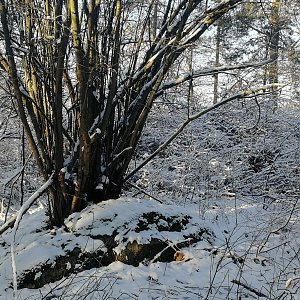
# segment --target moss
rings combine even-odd
[[[164,216],[163,215],[156,212],[151,212],[147,213],[144,213],[140,219],[139,220],[137,227],[135,231],[138,232],[149,230],[149,225],[156,225],[157,230],[161,232],[162,231],[178,232],[182,231],[189,222],[190,217],[186,215],[184,216],[172,216],[168,217]]]
[[[39,288],[51,282],[55,282],[71,274],[101,266],[106,266],[112,262],[112,258],[108,256],[108,253],[105,253],[101,250],[93,252],[89,252],[85,253],[80,248],[76,247],[71,251],[67,252],[65,256],[58,256],[53,263],[47,263],[37,267],[23,274],[19,279],[18,288]]]
[[[126,221],[119,229],[115,229],[110,235],[90,235],[89,238],[93,240],[101,240],[106,247],[106,251],[99,250],[88,252],[77,246],[72,251],[68,251],[65,255],[58,256],[53,263],[46,262],[24,273],[19,277],[18,284],[18,288],[39,288],[51,282],[55,282],[72,274],[75,274],[84,270],[106,266],[117,260],[130,265],[137,266],[141,263],[146,265],[153,260],[163,262],[170,262],[174,260],[174,255],[175,251],[193,244],[205,239],[209,242],[215,237],[207,228],[196,228],[193,234],[181,235],[184,241],[178,243],[158,238],[153,238],[149,241],[145,243],[140,243],[136,241],[128,242],[125,237],[120,241],[116,241],[116,237],[127,225]],[[159,231],[182,232],[190,221],[191,217],[187,215],[179,215],[165,216],[158,212],[153,211],[148,213],[144,213],[139,217],[137,217],[138,222],[136,228],[132,229],[134,232],[151,231],[155,228]],[[114,250],[120,244],[123,250],[117,255]],[[63,244],[61,248],[65,248],[68,244]],[[169,247],[170,242],[173,246]]]

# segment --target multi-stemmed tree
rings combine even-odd
[[[144,1],[101,0],[51,0],[39,1],[35,0],[11,1],[0,0],[0,7],[2,28],[0,34],[4,42],[0,54],[0,66],[9,77],[11,91],[14,95],[19,115],[24,127],[30,147],[45,181],[53,174],[53,183],[50,189],[52,208],[52,224],[61,225],[65,217],[84,206],[87,201],[97,202],[109,198],[117,198],[121,192],[122,184],[148,115],[155,99],[167,89],[179,84],[195,76],[218,73],[222,68],[218,67],[210,71],[190,73],[181,78],[167,81],[168,72],[179,56],[197,40],[217,20],[243,0],[226,0],[210,7],[209,1],[196,0],[166,1],[157,6],[157,1],[153,0],[149,3]]]

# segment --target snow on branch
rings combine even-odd
[[[124,182],[131,178],[135,174],[149,162],[169,145],[191,122],[210,112],[219,107],[236,99],[251,98],[256,96],[261,95],[260,92],[265,93],[268,89],[272,92],[281,89],[288,84],[272,83],[274,84],[266,84],[266,85],[240,92],[213,105],[193,115],[188,117],[186,121],[184,121],[170,137],[162,144],[147,158],[135,169],[128,174],[124,179]]]
[[[241,0],[223,0],[225,1],[221,1],[221,3],[214,7],[210,9],[206,10],[205,14],[198,19],[195,23],[190,24],[183,34],[184,38],[180,42],[182,46],[190,44],[196,41],[214,22],[221,17],[230,10],[236,7],[236,5],[243,1]]]
[[[14,225],[18,217],[21,219],[22,217],[30,207],[45,191],[52,183],[53,181],[53,175],[52,175],[45,184],[36,191],[22,206],[17,214],[7,220],[0,228],[0,234],[1,234]],[[17,221],[20,222],[20,220]]]
[[[164,91],[170,88],[174,87],[187,81],[191,79],[194,79],[199,77],[212,75],[216,74],[233,70],[239,70],[249,68],[255,68],[260,67],[273,62],[274,60],[272,59],[268,59],[270,60],[266,60],[259,62],[250,62],[243,64],[233,65],[229,65],[216,67],[204,68],[200,70],[196,70],[192,72],[185,73],[185,74],[173,80],[171,80],[167,82],[161,87],[157,93],[157,97],[163,94]]]
[[[248,285],[238,280],[235,280],[235,279],[231,281],[233,283],[243,287],[244,288],[255,294],[256,296],[261,297],[268,298],[268,296],[252,287],[251,287]]]
[[[21,220],[23,216],[28,210],[31,206],[49,187],[53,182],[53,173],[48,180],[44,183],[44,185],[37,190],[21,207],[17,214],[13,217],[14,219],[13,223],[12,224],[11,219],[2,226],[0,230],[0,233],[6,230],[8,227],[5,228],[5,226],[8,222],[12,225],[14,222],[14,226],[12,232],[11,252],[12,264],[13,283],[14,291],[15,296],[16,296],[17,288],[17,269],[15,259],[15,251],[14,247],[16,234]]]

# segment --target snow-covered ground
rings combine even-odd
[[[235,103],[218,110],[191,124],[178,139],[132,178],[121,199],[114,201],[107,201],[88,208],[82,213],[73,215],[66,221],[67,231],[62,229],[51,230],[47,223],[47,201],[44,197],[22,218],[15,239],[10,228],[0,237],[0,299],[200,299],[300,299],[300,201],[300,136],[299,109],[286,108],[270,115],[262,100],[259,107],[254,101],[246,101],[239,104]],[[116,228],[122,229],[115,238],[119,245],[115,247],[116,261],[102,267],[80,270],[79,266],[74,274],[70,274],[55,282],[46,284],[38,288],[18,288],[14,298],[12,265],[16,266],[18,276],[34,267],[37,271],[36,278],[43,274],[39,267],[43,263],[54,264],[57,256],[65,255],[67,251],[77,247],[83,252],[98,250],[105,251],[106,245],[99,240],[91,239],[91,235],[112,234]],[[157,106],[146,127],[132,169],[156,149],[186,118],[187,109],[177,101],[166,106]],[[184,255],[183,260],[163,262],[153,259],[133,266],[117,261],[117,255],[122,247],[122,241],[133,241],[146,242],[152,237],[159,238]],[[12,143],[1,143],[2,154],[0,184],[2,205],[0,224],[4,222],[8,198],[12,201],[8,216],[13,215],[20,205],[17,201],[21,192],[13,178],[15,168],[20,168],[20,163],[16,158],[19,154],[16,147],[21,140],[17,139]],[[191,219],[182,232],[159,231],[154,227],[147,231],[134,232],[133,226],[142,213],[153,211],[160,212],[162,216],[189,215]],[[213,233],[212,237],[178,248],[176,244],[184,239],[185,234],[197,232],[202,227]],[[33,175],[34,165],[26,167],[24,200],[32,194],[33,187],[39,188],[39,179]],[[11,245],[14,239],[14,263],[12,262]],[[71,263],[66,262],[66,270],[73,268]]]
[[[256,203],[246,197],[240,201],[230,199],[219,201],[205,211],[200,211],[196,204],[189,204],[184,207],[176,205],[162,205],[153,200],[140,200],[128,198],[105,202],[72,217],[65,224],[73,229],[70,233],[58,228],[54,235],[53,230],[47,229],[44,210],[36,210],[25,216],[21,223],[15,239],[15,250],[17,273],[39,266],[42,262],[53,263],[56,257],[77,246],[86,251],[105,248],[102,242],[96,243],[90,238],[91,232],[95,235],[112,232],[127,220],[129,225],[122,233],[130,240],[144,241],[149,239],[148,233],[136,233],[130,230],[134,215],[155,209],[165,215],[176,213],[183,213],[193,217],[193,222],[186,226],[185,233],[201,227],[206,227],[214,232],[215,237],[209,241],[204,240],[180,249],[184,255],[183,261],[159,262],[154,260],[135,267],[116,261],[107,266],[95,268],[65,277],[59,281],[48,284],[38,289],[23,288],[17,291],[16,299],[295,299],[299,300],[299,249],[300,245],[299,230],[299,209],[291,204],[287,206],[275,202],[268,209],[264,203]],[[10,230],[1,237],[0,292],[0,299],[13,299],[12,276],[12,266],[10,248],[12,237]],[[153,230],[152,234],[168,241],[182,239],[182,234]],[[92,227],[89,218],[91,211],[94,213]],[[116,239],[123,240],[119,234]],[[103,219],[109,220],[103,225]],[[111,216],[116,216],[112,221]]]

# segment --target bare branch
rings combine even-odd
[[[12,235],[13,233],[13,240],[11,244],[12,267],[13,269],[13,281],[14,293],[16,293],[17,289],[17,271],[15,259],[15,254],[14,245],[17,231],[21,220],[23,216],[28,210],[35,201],[47,190],[52,183],[53,181],[53,174],[52,174],[42,187],[41,187],[23,204],[18,212],[15,217],[14,225]]]
[[[286,84],[281,84],[275,83],[277,84],[270,84],[259,87],[254,89],[250,89],[236,94],[219,102],[212,106],[205,109],[200,112],[189,117],[186,121],[182,123],[174,133],[161,145],[156,150],[135,169],[131,172],[125,177],[124,182],[128,180],[156,156],[170,144],[191,122],[197,119],[211,111],[232,101],[236,99],[240,99],[247,98],[257,97],[259,92],[267,90],[276,88],[278,89],[282,88],[286,86]]]
[[[17,228],[19,224],[15,223],[18,218],[19,223],[22,217],[28,210],[35,201],[47,190],[52,183],[53,181],[53,175],[51,175],[44,185],[37,190],[21,207],[19,211],[16,215],[12,217],[0,227],[0,235],[4,232],[9,228],[13,226]]]
[[[194,79],[199,77],[212,75],[221,73],[233,70],[239,70],[249,68],[257,68],[273,62],[274,60],[268,59],[270,60],[266,60],[256,63],[258,62],[251,62],[244,64],[235,65],[231,66],[231,65],[216,67],[205,68],[201,70],[198,70],[187,73],[177,78],[177,79],[166,82],[159,90],[156,96],[158,97],[158,96],[162,95],[165,90],[169,89],[185,82],[191,79]]]
[[[268,298],[268,296],[261,292],[256,290],[256,289],[253,288],[246,284],[241,282],[242,281],[236,280],[235,279],[231,281],[231,282],[243,287],[244,288],[255,294],[256,296],[261,297]]]

